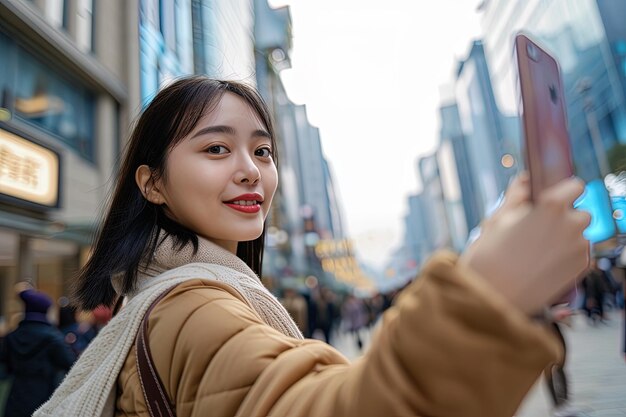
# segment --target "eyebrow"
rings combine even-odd
[[[221,125],[212,126],[206,127],[198,131],[191,139],[204,135],[214,133],[221,133],[231,135],[236,135],[236,131],[233,127],[229,126]],[[261,129],[258,129],[252,132],[251,137],[263,137],[271,139],[271,135],[266,131]]]

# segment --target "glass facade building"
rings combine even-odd
[[[502,125],[502,116],[498,110],[494,96],[490,71],[485,58],[483,44],[479,41],[475,41],[471,46],[467,58],[460,63],[455,82],[455,97],[470,168],[477,208],[482,218],[496,202],[508,184],[510,177],[515,174],[516,165],[503,163],[503,158],[511,152],[511,145],[514,140],[506,135]]]
[[[253,4],[251,0],[233,0],[228,2],[213,0],[140,0],[140,52],[142,97],[144,106],[161,87],[177,77],[190,74],[203,74],[216,78],[243,81],[249,84],[255,85],[254,42],[253,32],[254,18]]]
[[[461,250],[465,245],[469,231],[478,225],[482,217],[478,209],[478,203],[474,189],[474,184],[467,147],[461,126],[457,103],[448,103],[440,107],[441,126],[440,143],[437,153],[437,158],[440,170],[444,201],[453,245],[456,250]]]
[[[528,1],[513,1],[489,0],[482,4],[482,22],[486,55],[490,67],[497,105],[500,111],[506,116],[516,116],[518,111],[513,46],[513,37],[518,31],[523,30],[543,45],[559,60],[563,77],[573,155],[577,175],[588,181],[605,176],[607,157],[615,146],[626,142],[626,109],[624,95],[623,57],[626,51],[622,26],[626,18],[626,9],[621,2],[607,2],[592,0],[581,0],[573,2],[532,0]],[[602,143],[599,147],[594,145],[594,141]]]
[[[223,79],[233,79],[255,85],[255,79],[253,20],[254,19],[253,4],[251,0],[233,0],[226,2],[218,0],[192,0],[192,11],[194,64],[195,72]]]
[[[84,159],[93,162],[95,149],[94,138],[95,100],[97,95],[84,84],[69,77],[62,67],[56,67],[49,61],[44,60],[26,46],[9,38],[0,31],[0,53],[9,65],[3,65],[0,74],[5,100],[11,97],[14,116],[23,121],[43,130],[68,146]]]
[[[140,0],[140,17],[139,21],[140,39],[141,94],[144,106],[150,101],[162,86],[176,77],[194,73],[193,57],[191,0]]]

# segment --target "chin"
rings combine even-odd
[[[242,231],[241,233],[237,233],[237,239],[234,239],[240,242],[249,241],[255,240],[256,239],[260,237],[263,231],[262,227],[261,229],[253,231]]]

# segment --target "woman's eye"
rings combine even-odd
[[[272,155],[271,149],[266,147],[265,148],[261,148],[256,150],[255,153],[256,156],[265,157],[271,157]]]
[[[208,148],[207,148],[206,152],[213,154],[224,154],[229,152],[229,150],[225,147],[221,145],[215,145]]]

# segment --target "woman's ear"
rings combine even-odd
[[[138,167],[135,174],[136,183],[145,199],[154,204],[159,205],[164,204],[165,199],[157,183],[154,178],[153,173],[150,167],[144,164]]]

